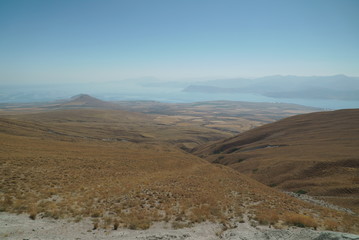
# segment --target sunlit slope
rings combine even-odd
[[[15,134],[19,131],[31,132],[30,135],[42,136],[45,135],[51,138],[59,139],[65,137],[70,137],[74,140],[85,139],[90,139],[106,141],[126,141],[130,142],[163,143],[169,144],[188,149],[208,142],[225,138],[231,136],[231,134],[213,129],[209,129],[198,125],[188,124],[177,125],[167,124],[158,121],[159,116],[116,110],[94,109],[82,109],[72,109],[49,111],[31,114],[17,114],[0,118],[0,121],[8,132],[14,131]]]
[[[131,101],[127,102],[118,102],[118,106],[123,110],[154,114],[159,114],[160,116],[158,120],[163,123],[186,124],[200,125],[211,129],[215,129],[236,134],[264,124],[269,123],[287,117],[300,114],[317,111],[320,109],[293,104],[277,103],[263,103],[231,101],[209,101],[189,103],[164,103],[149,101]]]
[[[78,222],[85,217],[92,217],[95,226],[113,226],[117,225],[133,228],[147,228],[153,221],[169,221],[175,227],[181,227],[208,220],[226,223],[233,221],[241,221],[246,216],[263,224],[271,223],[279,227],[284,225],[297,224],[298,220],[303,226],[333,229],[344,231],[357,232],[356,217],[330,210],[312,206],[273,190],[225,166],[211,164],[206,161],[181,150],[159,142],[155,143],[120,141],[104,141],[96,137],[90,138],[90,130],[86,138],[72,137],[69,129],[63,130],[68,135],[61,135],[50,132],[45,134],[46,127],[39,122],[33,122],[27,119],[26,125],[34,124],[32,128],[24,126],[24,120],[0,119],[0,205],[2,211],[15,212],[26,212],[32,217],[47,217],[58,218],[69,217]],[[56,126],[56,130],[61,131],[60,126]],[[84,120],[89,118],[84,113]]]
[[[316,111],[320,110],[319,109],[292,104],[276,103],[259,103],[228,101],[211,101],[191,103],[164,103],[152,101],[144,101],[112,102],[104,101],[85,94],[81,94],[68,99],[53,102],[31,103],[20,103],[0,104],[0,115],[22,115],[25,113],[43,113],[56,110],[58,111],[67,109],[80,110],[100,109],[105,110],[125,110],[127,113],[122,114],[121,125],[124,118],[129,115],[131,116],[130,112],[145,113],[147,117],[140,115],[130,118],[138,123],[145,118],[149,120],[136,127],[142,132],[149,131],[143,128],[150,123],[157,128],[155,131],[164,133],[168,136],[176,136],[176,145],[188,151],[200,144],[233,136],[239,133],[289,116]],[[183,135],[193,135],[197,141],[188,141],[182,138]],[[181,128],[181,137],[171,131],[167,129]],[[70,113],[59,112],[56,117],[62,118]],[[112,114],[105,114],[110,118],[115,118],[117,122],[119,117]],[[33,120],[41,120],[41,117],[49,118],[50,116],[41,115]],[[58,123],[61,120],[55,118]],[[64,120],[72,120],[68,118]]]
[[[323,196],[327,199],[354,209],[358,212],[359,200],[359,109],[312,113],[290,117],[249,131],[232,138],[198,149],[196,154],[212,162],[227,165],[258,180],[264,184],[291,191],[303,190],[313,195]]]

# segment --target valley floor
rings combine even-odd
[[[220,224],[208,223],[199,224],[191,228],[176,229],[172,229],[164,223],[160,223],[154,224],[149,230],[138,230],[120,229],[116,230],[108,229],[93,230],[91,220],[85,220],[76,223],[68,220],[57,220],[46,218],[33,220],[29,219],[28,215],[19,215],[1,212],[0,215],[0,238],[9,240],[17,239],[40,240],[38,239],[61,240],[74,239],[78,240],[85,239],[119,239],[128,240],[132,239],[153,240],[161,239],[166,240],[176,239],[191,240],[213,240],[217,239],[236,240],[248,240],[252,239],[261,240],[283,239],[290,240],[359,240],[359,235],[325,231],[317,231],[301,228],[292,228],[280,230],[261,226],[253,227],[248,223],[238,223],[235,228],[224,231]]]

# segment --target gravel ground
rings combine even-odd
[[[295,197],[304,201],[317,205],[332,209],[350,214],[355,215],[355,214],[352,210],[335,205],[327,202],[323,200],[318,199],[312,196],[310,196],[306,194],[299,194],[297,193],[284,191],[284,193],[285,193],[293,197]]]
[[[199,224],[191,228],[179,229],[175,230],[170,228],[170,226],[163,223],[154,224],[149,230],[130,230],[126,229],[112,230],[92,230],[92,225],[90,220],[86,220],[76,223],[64,220],[42,219],[31,220],[27,215],[17,215],[2,212],[0,215],[0,239],[13,240],[40,240],[67,240],[71,239],[75,240],[110,239],[119,239],[128,240],[132,239],[147,240],[170,240],[174,239],[179,240],[215,240],[219,239],[232,240],[250,240],[254,239],[261,240],[336,240],[359,240],[359,235],[325,231],[326,232],[314,231],[309,229],[293,228],[285,230],[279,230],[266,227],[252,227],[247,223],[241,223],[237,224],[236,228],[230,229],[223,232],[219,224],[207,223]]]

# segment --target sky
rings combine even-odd
[[[13,84],[91,82],[113,81],[144,77],[153,77],[165,80],[226,78],[239,77],[258,77],[272,75],[297,75],[304,76],[345,74],[351,76],[359,76],[359,1],[355,0],[216,0],[84,0],[0,0],[0,83]]]

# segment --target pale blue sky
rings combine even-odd
[[[253,77],[278,74],[287,75],[324,75],[345,74],[351,76],[359,76],[359,0],[247,0],[126,0],[111,1],[69,0],[0,0],[0,83],[54,83],[112,81],[130,78],[149,76],[165,79],[236,77]]]

